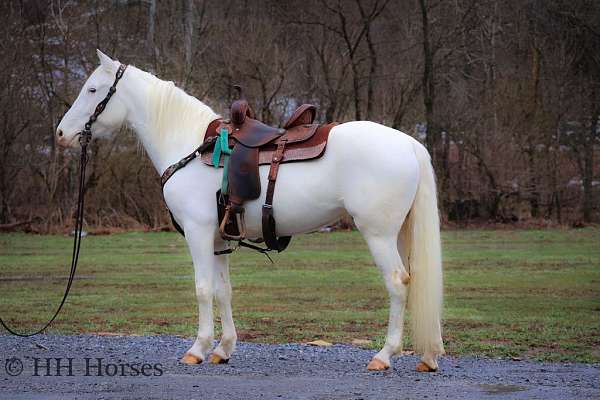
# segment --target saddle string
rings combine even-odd
[[[20,333],[10,328],[4,320],[0,317],[0,325],[13,335],[20,337],[31,337],[41,333],[47,329],[54,321],[58,316],[64,305],[70,292],[77,268],[81,244],[82,232],[84,215],[85,181],[86,168],[88,161],[88,146],[92,138],[91,127],[96,121],[98,117],[104,110],[108,102],[115,92],[117,84],[122,77],[127,67],[126,65],[121,64],[116,72],[115,79],[106,96],[96,107],[94,112],[89,118],[84,126],[84,130],[79,133],[79,142],[81,146],[80,169],[77,207],[71,265],[68,281],[61,301],[53,316],[43,327],[32,333]]]

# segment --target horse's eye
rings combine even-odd
[[[89,87],[89,92],[94,93],[96,92],[96,88],[92,88],[94,87],[90,88]]]

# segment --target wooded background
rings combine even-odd
[[[543,223],[580,224],[598,219],[600,192],[598,149],[600,145],[600,5],[597,0],[317,0],[285,1],[115,0],[109,1],[25,0],[1,2],[0,115],[0,228],[21,228],[37,231],[61,230],[71,225],[76,199],[78,150],[61,150],[53,142],[56,125],[97,63],[96,47],[126,64],[133,64],[175,83],[224,115],[235,95],[234,84],[240,84],[261,120],[279,124],[297,104],[308,102],[318,105],[320,121],[372,120],[402,130],[424,142],[432,154],[437,174],[444,222],[451,224],[488,223]],[[89,166],[86,223],[91,228],[159,229],[169,224],[156,173],[132,133],[124,129],[113,140],[93,143],[93,156]],[[365,148],[378,146],[365,135]]]

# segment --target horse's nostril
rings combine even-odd
[[[59,129],[57,132],[58,136],[61,137],[63,136],[63,131]]]

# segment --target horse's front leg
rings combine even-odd
[[[231,300],[232,290],[229,275],[229,257],[226,255],[215,256],[216,269],[215,270],[214,281],[216,292],[216,299],[220,314],[222,327],[222,335],[220,343],[213,352],[209,360],[210,362],[215,364],[228,362],[235,348],[237,340],[237,336],[232,315]],[[214,247],[225,249],[226,247],[225,243],[219,242]]]
[[[186,353],[181,360],[185,364],[197,364],[205,360],[208,353],[212,348],[212,344],[214,335],[213,316],[213,298],[215,294],[214,278],[216,273],[216,265],[214,251],[214,230],[196,226],[193,227],[185,226],[185,235],[192,258],[194,267],[196,292],[198,302],[199,322],[197,337],[193,345]]]

